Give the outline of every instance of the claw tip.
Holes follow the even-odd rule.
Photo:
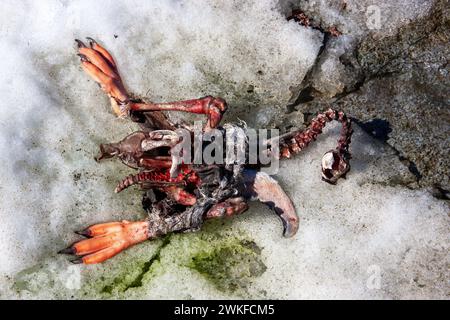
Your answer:
[[[82,48],[87,46],[81,41],[82,40],[77,39],[75,39],[75,41],[77,44],[79,48]]]
[[[83,259],[82,258],[78,258],[78,259],[71,260],[70,262],[74,264],[81,264],[83,263]]]
[[[73,247],[69,247],[64,249],[63,249],[59,251],[58,250],[58,254],[74,254],[75,252],[74,248]]]
[[[92,46],[92,45],[97,43],[94,39],[90,37],[86,37],[86,38],[89,42],[91,46]]]
[[[90,231],[89,229],[85,229],[87,230],[75,231],[76,234],[86,237],[90,237],[92,236]]]
[[[79,58],[80,56],[81,61],[86,62],[84,61],[88,61],[88,59],[85,55],[81,54],[78,54]]]

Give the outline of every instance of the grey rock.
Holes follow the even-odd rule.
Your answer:
[[[339,40],[334,40],[327,45],[310,77],[307,81],[313,96],[310,102],[298,104],[294,109],[305,112],[315,112],[331,105],[346,112],[360,123],[370,133],[385,141],[398,151],[399,156],[417,177],[420,186],[428,187],[439,196],[445,197],[445,190],[450,190],[450,160],[448,156],[450,149],[450,83],[448,59],[450,55],[449,38],[449,11],[448,1],[436,1],[429,14],[400,27],[395,34],[381,37],[376,33],[369,34],[356,45],[354,50],[340,51],[336,57],[336,47]],[[330,59],[339,59],[342,63],[337,65],[326,78],[319,68]]]

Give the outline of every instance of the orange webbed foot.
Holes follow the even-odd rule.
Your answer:
[[[127,110],[125,110],[124,106],[129,100],[128,94],[124,87],[115,62],[110,53],[91,38],[87,38],[89,41],[89,47],[85,45],[82,41],[76,39],[78,46],[78,54],[81,60],[82,66],[85,72],[93,78],[109,96],[111,99],[112,108],[115,114],[120,117],[127,115]]]
[[[148,221],[141,221],[135,222],[123,221],[121,222],[114,222],[94,225],[84,230],[76,233],[90,238],[75,243],[70,247],[60,251],[61,254],[72,254],[79,257],[71,262],[77,264],[81,263],[88,264],[93,264],[100,263],[116,255],[131,246],[149,239],[149,225]]]

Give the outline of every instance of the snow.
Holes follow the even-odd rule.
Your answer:
[[[416,19],[422,18],[429,13],[436,0],[397,0],[393,1],[379,0],[288,0],[281,0],[280,4],[283,12],[288,16],[293,8],[301,8],[315,23],[320,25],[325,30],[331,27],[336,27],[343,35],[337,38],[332,37],[317,64],[318,66],[312,73],[312,86],[327,97],[333,97],[342,92],[350,86],[358,81],[358,75],[353,68],[347,68],[341,60],[346,60],[355,65],[357,55],[354,50],[358,43],[371,38],[375,41],[388,36],[393,36],[401,28],[407,25]]]
[[[366,36],[371,32],[376,33],[378,37],[381,37],[394,34],[396,30],[416,19],[423,17],[430,11],[435,0],[397,0],[393,1],[379,0],[280,0],[282,10],[287,14],[293,8],[300,8],[316,21],[321,23],[322,27],[336,26],[338,30],[346,34],[360,38]]]
[[[156,101],[164,101],[198,97],[208,94],[225,97],[233,109],[228,119],[242,118],[254,126],[263,127],[281,115],[291,97],[290,87],[298,87],[314,63],[322,43],[322,33],[286,21],[281,4],[276,1],[117,1],[4,1],[0,5],[0,49],[5,53],[0,61],[1,77],[0,94],[2,101],[0,148],[1,152],[0,221],[0,298],[105,297],[97,290],[85,288],[102,277],[110,278],[122,271],[124,265],[131,269],[152,256],[160,242],[147,243],[128,250],[104,265],[88,267],[72,265],[55,253],[78,238],[72,233],[94,223],[143,217],[139,190],[113,195],[116,181],[131,171],[115,161],[98,164],[93,160],[99,143],[119,140],[136,129],[135,125],[114,118],[109,109],[107,98],[82,71],[75,53],[74,39],[90,36],[100,41],[115,56],[127,87],[135,93]],[[221,237],[249,237],[263,249],[261,255],[268,270],[242,292],[221,292],[199,274],[183,265],[188,249],[197,248],[199,239],[211,233],[211,226],[201,233],[176,236],[163,253],[153,279],[145,281],[141,288],[127,291],[122,297],[149,298],[211,298],[232,297],[305,298],[413,298],[445,297],[448,278],[448,206],[422,190],[412,191],[400,185],[386,184],[387,180],[407,177],[408,173],[393,155],[359,130],[352,148],[354,156],[353,169],[347,180],[333,187],[320,182],[320,157],[337,137],[322,138],[313,147],[290,162],[284,162],[277,178],[293,198],[301,219],[300,231],[294,239],[282,239],[281,225],[276,216],[261,205],[255,204],[247,214],[221,225],[213,222]],[[416,16],[416,7],[403,13],[398,22]],[[370,284],[370,274],[381,274],[380,286]],[[319,13],[331,23],[336,14]]]

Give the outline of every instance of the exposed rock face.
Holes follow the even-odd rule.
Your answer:
[[[357,120],[368,131],[386,142],[397,150],[400,156],[416,175],[419,185],[432,188],[436,196],[445,197],[446,190],[450,190],[450,160],[447,155],[450,148],[450,118],[449,91],[450,81],[448,59],[450,53],[448,28],[450,19],[448,1],[423,1],[415,19],[404,19],[394,27],[384,27],[377,31],[362,31],[355,35],[352,31],[338,38],[329,39],[308,80],[299,88],[308,94],[306,103],[297,103],[293,109],[303,112],[311,112],[319,110],[330,104],[345,111]],[[400,11],[393,8],[382,11],[387,24],[392,23]],[[415,6],[404,5],[406,11]]]

